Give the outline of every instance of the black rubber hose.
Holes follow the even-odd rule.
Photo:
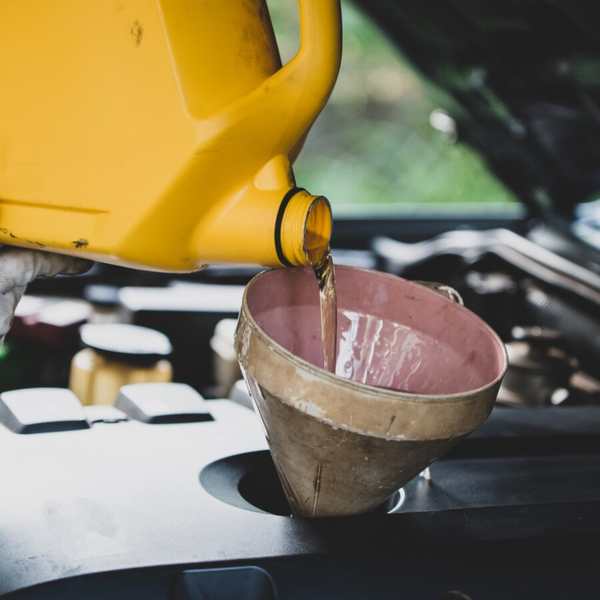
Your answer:
[[[579,359],[581,363],[586,365],[594,371],[593,375],[597,376],[600,372],[600,321],[579,310],[561,299],[550,295],[536,287],[529,287],[525,294],[526,303],[536,321],[542,326],[558,330],[562,333],[563,337],[568,344],[571,352]]]

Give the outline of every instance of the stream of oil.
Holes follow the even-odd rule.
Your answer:
[[[335,374],[337,355],[337,294],[335,282],[335,278],[334,265],[329,248],[317,263],[311,262],[318,284],[320,303],[321,329],[323,352],[323,368]]]

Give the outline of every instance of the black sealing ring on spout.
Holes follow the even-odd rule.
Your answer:
[[[287,267],[292,267],[293,265],[285,256],[281,242],[281,226],[283,221],[283,217],[287,206],[294,195],[305,190],[304,188],[294,187],[286,193],[280,205],[276,219],[275,228],[275,245],[278,258],[281,264]]]

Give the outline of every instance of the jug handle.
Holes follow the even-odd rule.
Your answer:
[[[464,302],[462,298],[458,292],[453,288],[449,286],[437,282],[419,281],[413,281],[413,283],[432,290],[433,291],[462,306],[464,306]]]
[[[299,7],[301,39],[299,51],[289,62],[254,89],[231,103],[220,116],[219,121],[228,123],[228,129],[240,143],[246,141],[252,144],[255,154],[263,153],[271,157],[280,154],[287,155],[310,127],[327,101],[335,84],[341,61],[342,39],[341,11],[340,0],[298,0]]]

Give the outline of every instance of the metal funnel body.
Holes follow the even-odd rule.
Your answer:
[[[335,375],[321,369],[322,360],[318,294],[312,270],[303,268],[264,272],[251,282],[246,291],[236,337],[236,352],[262,423],[283,486],[295,516],[308,517],[353,515],[370,512],[484,421],[490,413],[508,362],[504,346],[495,333],[470,311],[430,289],[387,274],[337,266],[338,312],[338,359]]]

